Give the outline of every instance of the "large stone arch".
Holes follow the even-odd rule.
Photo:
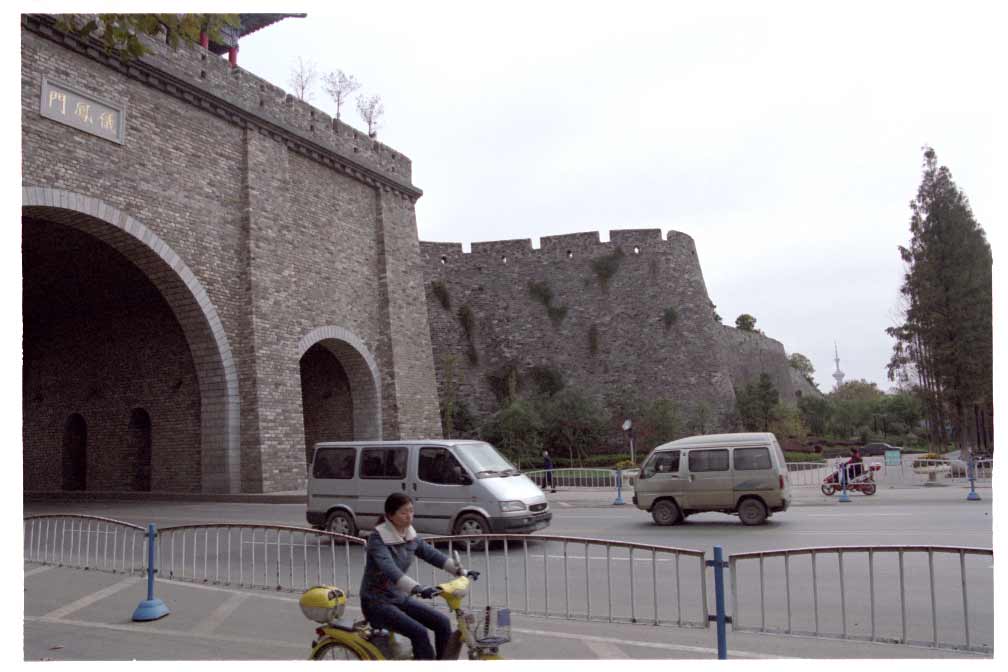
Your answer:
[[[201,399],[201,489],[205,492],[239,492],[241,488],[240,471],[239,399],[237,370],[222,322],[206,290],[191,270],[169,246],[148,228],[127,214],[98,199],[63,190],[41,187],[22,187],[22,216],[63,224],[87,233],[116,249],[134,264],[160,292],[178,320],[189,346],[198,379]]]
[[[350,382],[353,406],[354,440],[376,439],[381,440],[382,434],[381,380],[376,360],[360,338],[344,327],[330,325],[315,328],[300,340],[298,346],[298,357],[302,357],[314,344],[320,344],[328,349],[339,361],[346,372]]]

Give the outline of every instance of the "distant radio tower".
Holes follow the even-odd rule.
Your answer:
[[[835,356],[836,370],[831,376],[836,380],[836,388],[834,389],[839,389],[842,385],[845,374],[840,370],[839,363],[839,359],[837,346],[835,341]]]

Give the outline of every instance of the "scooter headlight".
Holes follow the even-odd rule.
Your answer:
[[[507,501],[500,502],[500,507],[502,512],[508,512],[523,511],[527,509],[525,503],[517,500]]]

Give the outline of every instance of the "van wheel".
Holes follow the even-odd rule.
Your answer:
[[[329,514],[324,527],[325,531],[332,532],[348,536],[357,536],[357,528],[351,515],[345,511],[341,510],[336,510]]]
[[[455,524],[453,534],[456,535],[485,535],[490,533],[489,525],[483,517],[477,514],[471,513],[467,513],[460,516]],[[483,546],[483,541],[467,540],[463,540],[458,543],[465,545],[471,550],[481,550]]]
[[[654,522],[658,525],[666,526],[676,524],[682,520],[682,516],[679,508],[674,501],[665,499],[659,501],[654,504],[651,512]]]
[[[767,520],[767,510],[764,504],[758,499],[750,498],[742,501],[738,507],[738,514],[743,525],[761,525]]]

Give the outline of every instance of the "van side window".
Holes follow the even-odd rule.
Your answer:
[[[771,462],[768,448],[764,447],[756,447],[752,448],[736,448],[734,452],[734,466],[735,470],[765,470],[771,468]]]
[[[643,477],[648,478],[656,474],[671,473],[678,473],[679,469],[680,455],[680,451],[674,450],[655,453],[651,460],[644,466]]]
[[[419,450],[418,479],[435,484],[456,485],[462,483],[462,467],[453,455],[446,448],[432,447],[426,447]]]
[[[360,470],[360,477],[368,479],[395,479],[400,480],[406,478],[406,467],[408,451],[407,447],[377,447],[363,449]]]
[[[701,472],[728,471],[729,467],[729,451],[726,449],[716,449],[712,450],[691,450],[688,454],[688,467],[690,472]]]
[[[353,475],[356,456],[356,449],[352,447],[321,449],[316,453],[312,477],[323,479],[351,479]]]

